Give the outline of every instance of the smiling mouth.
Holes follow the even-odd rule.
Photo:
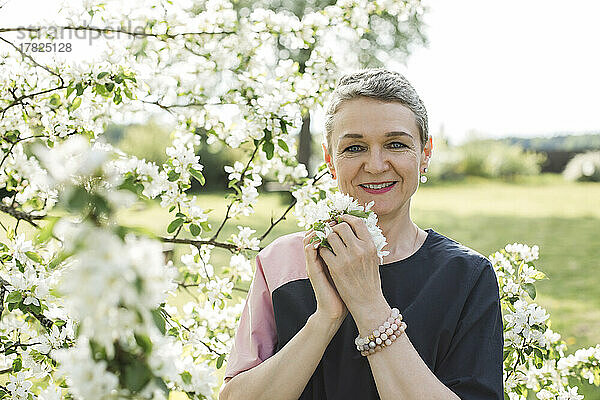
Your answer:
[[[391,187],[392,186],[397,182],[393,181],[390,181],[392,182],[387,182],[375,184],[362,184],[358,185],[360,186],[367,189],[375,190],[379,190]]]

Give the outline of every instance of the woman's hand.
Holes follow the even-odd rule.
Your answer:
[[[369,307],[375,299],[383,298],[379,268],[379,260],[376,247],[373,241],[364,221],[360,218],[349,215],[342,215],[343,222],[333,225],[333,233],[326,237],[334,252],[323,247],[319,248],[319,254],[325,262],[338,293],[353,314]]]
[[[310,243],[311,238],[316,234],[312,229],[306,232],[303,240],[307,274],[313,288],[317,302],[317,309],[316,314],[323,317],[328,321],[331,321],[339,325],[345,318],[348,312],[347,308],[337,291],[325,264],[314,247],[314,243]]]

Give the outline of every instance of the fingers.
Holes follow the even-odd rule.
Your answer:
[[[345,214],[340,218],[350,226],[355,234],[360,240],[368,242],[371,237],[366,225],[365,221],[361,218],[351,215]]]
[[[339,237],[346,247],[350,247],[358,241],[358,238],[351,227],[348,223],[342,222],[333,227],[333,231],[336,235],[335,236]],[[335,235],[330,235],[331,237]],[[335,252],[335,246],[334,249]]]

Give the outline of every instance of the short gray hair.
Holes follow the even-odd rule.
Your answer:
[[[428,140],[428,120],[426,108],[413,87],[402,74],[382,68],[366,69],[343,75],[339,80],[326,110],[325,131],[325,138],[328,149],[331,153],[331,141],[335,114],[344,102],[359,97],[365,97],[379,100],[385,102],[398,102],[410,109],[413,113],[420,133],[421,147],[423,149]]]

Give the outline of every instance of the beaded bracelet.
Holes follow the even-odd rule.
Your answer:
[[[402,321],[402,316],[397,308],[392,308],[390,317],[378,328],[374,330],[372,334],[363,338],[359,336],[355,339],[355,343],[362,356],[367,356],[376,352],[392,344],[405,330],[407,326],[405,322]]]

